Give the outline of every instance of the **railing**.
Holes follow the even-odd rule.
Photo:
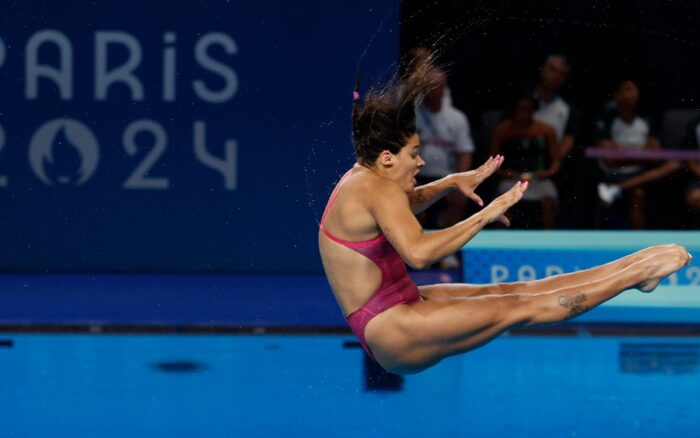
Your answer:
[[[585,149],[585,156],[588,158],[599,158],[649,160],[700,160],[700,150],[696,151],[690,150],[635,150],[613,149],[607,149],[601,148],[589,147]]]

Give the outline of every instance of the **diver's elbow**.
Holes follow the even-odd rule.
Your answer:
[[[406,259],[407,264],[414,269],[421,270],[426,268],[430,265],[430,261],[425,257],[419,254],[411,253]]]

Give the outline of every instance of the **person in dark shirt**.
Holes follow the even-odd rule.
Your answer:
[[[491,141],[491,155],[503,154],[507,159],[497,173],[502,179],[497,188],[498,194],[505,193],[518,179],[530,182],[529,188],[522,200],[538,202],[541,208],[542,228],[553,229],[555,225],[558,192],[551,179],[558,171],[560,157],[554,129],[550,126],[534,119],[536,103],[532,95],[524,94],[517,98],[511,111],[512,115],[494,128]]]

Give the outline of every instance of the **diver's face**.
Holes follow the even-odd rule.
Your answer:
[[[394,157],[395,159],[394,180],[399,183],[403,190],[408,193],[412,192],[416,185],[416,176],[425,163],[420,156],[420,140],[418,134],[413,134],[401,149]]]

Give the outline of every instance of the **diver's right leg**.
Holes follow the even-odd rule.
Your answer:
[[[471,350],[488,342],[509,328],[561,322],[579,315],[626,290],[635,287],[648,288],[653,287],[664,277],[686,265],[691,259],[686,250],[678,245],[668,251],[658,253],[626,267],[616,274],[586,283],[568,286],[536,294],[521,293],[426,300],[414,304],[397,306],[378,315],[368,323],[364,334],[377,361],[387,370],[403,374],[420,372],[436,364],[444,358]]]
[[[517,293],[540,293],[544,290],[549,291],[574,284],[585,283],[616,274],[621,270],[634,263],[659,252],[667,251],[672,248],[671,244],[649,247],[603,265],[584,270],[551,276],[546,278],[532,281],[525,281],[491,284],[468,284],[454,283],[419,286],[420,295],[425,299],[430,299],[456,297],[470,297],[493,294],[497,295]]]

